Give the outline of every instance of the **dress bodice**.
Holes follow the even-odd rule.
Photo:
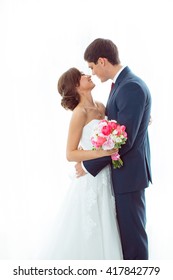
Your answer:
[[[100,120],[96,119],[94,119],[89,122],[89,123],[84,126],[82,135],[80,143],[80,146],[85,150],[91,150],[92,148],[91,137],[93,133],[94,129],[95,128],[97,124]]]

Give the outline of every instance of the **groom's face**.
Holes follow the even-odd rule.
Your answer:
[[[99,58],[96,64],[93,62],[88,62],[88,66],[91,70],[92,71],[92,75],[96,75],[101,81],[102,82],[104,82],[108,80],[109,78],[107,76],[107,70],[105,62],[105,59],[103,58]]]

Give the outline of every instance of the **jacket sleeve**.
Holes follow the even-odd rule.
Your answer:
[[[118,93],[116,99],[116,103],[118,110],[117,117],[117,121],[121,124],[125,125],[126,127],[127,135],[128,139],[126,143],[120,150],[120,155],[124,155],[126,153],[132,148],[138,134],[142,127],[145,129],[148,127],[148,123],[145,120],[149,118],[144,118],[144,114],[146,105],[146,94],[140,85],[136,83],[132,83],[124,85]]]
[[[111,157],[109,156],[105,156],[107,157],[104,157],[96,159],[91,160],[83,161],[83,164],[86,169],[89,173],[95,177],[104,167],[112,162]]]

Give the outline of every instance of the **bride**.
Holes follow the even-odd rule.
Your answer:
[[[79,178],[74,176],[54,228],[54,232],[55,240],[51,240],[46,258],[63,260],[67,259],[72,260],[87,260],[122,259],[122,252],[118,226],[116,218],[115,202],[111,180],[110,166],[106,166],[95,178],[89,173]],[[95,102],[92,97],[91,92],[95,86],[91,79],[91,76],[83,74],[77,68],[71,68],[60,77],[58,84],[58,91],[62,97],[61,104],[64,108],[73,111],[69,127],[67,143],[66,156],[68,161],[80,162],[86,160],[112,155],[116,150],[103,151],[105,150],[92,150],[92,146],[90,138],[94,128],[101,119],[105,118],[105,108],[103,104],[99,102]]]

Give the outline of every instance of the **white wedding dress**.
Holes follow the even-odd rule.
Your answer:
[[[122,259],[122,252],[115,210],[115,201],[111,184],[110,167],[106,166],[96,177],[88,174],[79,178],[74,177],[72,181],[54,228],[54,237],[52,240],[52,245],[49,246],[46,258],[48,259],[71,260],[102,260],[106,259],[108,260],[115,259],[119,260]],[[93,149],[90,140],[90,136],[93,131],[94,126],[99,122],[95,119],[90,122],[84,127],[80,145],[81,145],[83,149]]]

